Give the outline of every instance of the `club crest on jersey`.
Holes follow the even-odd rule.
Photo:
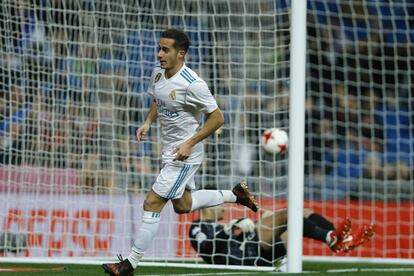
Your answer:
[[[154,83],[155,83],[159,81],[161,77],[161,73],[157,73],[156,78],[155,76]]]
[[[172,90],[169,95],[170,98],[174,101],[176,98],[176,91],[174,90]]]

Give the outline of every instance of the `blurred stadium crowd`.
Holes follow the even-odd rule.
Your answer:
[[[240,134],[253,149],[245,158],[251,159],[249,165],[239,164],[238,173],[254,177],[271,177],[274,170],[268,168],[276,157],[262,155],[258,147],[262,131],[268,127],[288,125],[289,0],[263,1],[252,8],[251,12],[258,15],[245,18],[227,15],[240,13],[240,5],[231,1],[204,2],[188,1],[187,7],[169,6],[172,16],[165,15],[165,5],[152,1],[124,1],[120,4],[110,1],[82,0],[51,1],[47,0],[7,0],[0,8],[1,49],[0,54],[0,163],[6,164],[79,169],[83,172],[84,187],[138,187],[159,169],[159,145],[153,142],[137,145],[133,133],[142,120],[150,100],[144,94],[152,68],[156,62],[157,34],[166,26],[184,27],[194,44],[190,52],[190,66],[207,76],[211,89],[226,112],[227,125],[219,138],[214,136],[208,144],[206,176],[226,175],[233,172],[230,154],[235,124],[240,127]],[[306,175],[312,177],[314,183],[339,179],[409,180],[414,179],[414,139],[413,84],[414,0],[391,1],[381,0],[358,1],[308,0],[306,135]],[[175,15],[175,9],[189,16]],[[124,7],[132,8],[125,14]],[[242,80],[244,91],[239,91]],[[201,13],[215,15],[202,17]],[[119,172],[115,178],[111,172]]]
[[[413,154],[413,100],[412,79],[413,73],[410,69],[414,64],[411,54],[414,36],[413,25],[414,1],[404,1],[392,2],[386,1],[351,1],[337,5],[333,3],[321,6],[322,1],[311,1],[310,8],[316,8],[317,13],[309,13],[309,46],[308,50],[309,64],[308,88],[309,93],[308,130],[315,133],[316,142],[310,139],[309,143],[314,150],[324,142],[326,149],[335,149],[336,152],[324,152],[324,157],[314,154],[312,160],[322,160],[335,165],[322,167],[323,172],[345,177],[367,177],[391,179],[400,178],[407,179],[412,178]],[[328,162],[335,158],[337,162]],[[319,169],[311,166],[310,170]],[[341,17],[337,16],[339,8]]]

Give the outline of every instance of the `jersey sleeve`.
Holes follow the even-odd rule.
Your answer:
[[[160,69],[156,67],[157,68],[154,68],[151,75],[149,84],[147,89],[147,93],[152,96],[154,96],[154,80],[157,73],[157,69]]]
[[[212,224],[208,224],[197,222],[199,223],[193,223],[190,229],[190,238],[192,246],[200,255],[207,255],[212,256],[216,250],[220,250],[223,246],[221,243],[226,243],[229,237],[224,231],[222,225],[216,224],[214,227]]]
[[[186,103],[191,106],[199,110],[204,113],[210,113],[217,109],[218,107],[217,103],[210,90],[205,82],[201,80],[197,80],[188,87],[186,98]]]
[[[211,231],[204,225],[202,224],[198,224],[200,225],[195,225],[191,228],[190,233],[191,242],[192,246],[199,254],[208,255],[212,255],[213,251],[213,238],[215,238],[211,235]]]

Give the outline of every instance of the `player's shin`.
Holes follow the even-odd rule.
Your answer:
[[[199,190],[192,193],[192,204],[191,211],[194,211],[203,208],[219,205],[225,202],[222,194],[221,191],[215,190]]]
[[[145,252],[150,245],[158,229],[160,220],[160,213],[154,212],[144,211],[142,222],[140,229],[139,229],[137,238],[134,242],[131,252],[127,259],[129,260],[134,269],[135,269],[138,264],[142,258]]]
[[[324,217],[319,214],[315,213],[313,213],[307,218],[310,220],[314,223],[321,228],[328,230],[334,230],[334,227],[333,223],[328,220]]]
[[[310,220],[306,218],[304,218],[303,223],[303,236],[306,237],[314,239],[319,241],[326,242],[326,238],[328,235],[328,230],[318,227],[315,223]]]

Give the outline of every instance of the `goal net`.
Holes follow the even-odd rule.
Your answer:
[[[351,217],[355,231],[364,224],[376,223],[376,234],[373,240],[348,255],[362,257],[411,259],[413,255],[410,238],[414,230],[410,211],[413,207],[413,175],[414,147],[412,71],[413,61],[412,55],[414,2],[408,0],[396,1],[308,1],[308,16],[306,138],[306,175],[309,179],[305,184],[305,205],[321,212],[335,221],[344,217]],[[311,242],[305,249],[305,255],[327,255],[327,249]]]
[[[156,65],[159,35],[166,28],[175,27],[184,29],[192,41],[186,63],[207,82],[225,116],[226,124],[206,142],[206,157],[195,180],[198,189],[213,185],[221,189],[231,189],[237,182],[245,180],[263,208],[272,211],[287,207],[287,155],[272,155],[261,150],[261,138],[264,130],[273,127],[289,129],[289,34],[290,0],[171,0],[167,1],[141,0],[106,1],[102,0],[4,0],[0,8],[0,88],[0,210],[0,253],[5,257],[75,258],[112,257],[119,253],[128,254],[140,223],[143,201],[160,169],[160,133],[158,124],[153,125],[147,142],[136,143],[135,131],[145,118],[151,101],[146,91],[152,69]],[[351,1],[347,5],[334,0],[310,0],[308,4],[305,207],[311,208],[336,223],[348,215],[357,227],[375,221],[378,233],[373,241],[352,252],[349,256],[389,258],[413,258],[410,236],[414,231],[411,219],[413,147],[411,72],[411,54],[413,3],[403,0],[391,4],[386,1]],[[188,234],[190,222],[199,214],[178,215],[168,203],[162,214],[160,230],[146,256],[147,260],[201,261],[191,247]],[[304,253],[310,256],[334,256],[324,244],[305,240]],[[245,209],[227,205],[224,222],[243,216],[259,219]]]
[[[5,257],[115,257],[118,253],[128,254],[141,222],[143,200],[160,171],[160,133],[158,124],[153,125],[147,142],[137,143],[134,130],[145,120],[151,101],[146,91],[152,70],[157,63],[158,41],[162,31],[170,27],[183,28],[192,40],[186,64],[205,79],[223,111],[226,119],[226,125],[206,141],[206,156],[196,180],[198,189],[213,185],[220,189],[230,189],[240,181],[247,181],[251,189],[269,211],[276,208],[275,198],[284,198],[286,182],[285,158],[264,154],[260,147],[262,130],[272,127],[287,128],[287,91],[288,15],[285,3],[270,1],[237,1],[233,0],[205,1],[186,0],[172,1],[131,0],[113,1],[96,0],[38,1],[9,1],[1,5],[1,114],[0,219],[2,223],[0,248]],[[199,259],[190,245],[188,233],[190,223],[197,215],[177,216],[169,203],[162,214],[161,226],[146,259]],[[243,209],[229,207],[224,221],[251,214]]]

